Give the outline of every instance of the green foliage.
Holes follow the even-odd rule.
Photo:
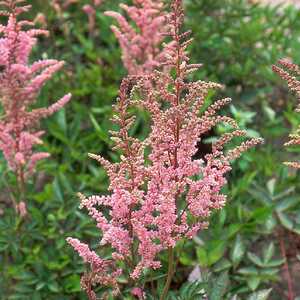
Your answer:
[[[192,29],[196,41],[192,47],[192,58],[196,61],[204,62],[203,74],[226,85],[226,94],[232,96],[237,102],[238,98],[249,105],[257,104],[258,98],[262,100],[277,88],[275,84],[277,76],[272,73],[271,66],[281,57],[293,57],[297,63],[299,48],[297,38],[299,34],[299,12],[290,7],[283,11],[277,7],[266,7],[243,0],[188,0],[186,5],[188,14],[186,24],[187,28]]]

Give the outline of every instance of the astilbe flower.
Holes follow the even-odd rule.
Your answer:
[[[168,250],[170,263],[167,282],[161,300],[165,298],[173,273],[173,249],[179,239],[192,238],[201,229],[207,227],[207,220],[213,210],[223,208],[227,197],[220,192],[226,181],[225,175],[231,170],[230,161],[240,156],[242,152],[255,145],[261,143],[261,139],[251,139],[228,151],[224,151],[224,146],[234,138],[244,136],[245,132],[238,129],[236,122],[228,117],[216,114],[230,99],[219,100],[207,108],[202,115],[198,112],[205,107],[205,100],[209,90],[221,88],[219,84],[201,81],[189,82],[186,77],[201,65],[190,64],[186,49],[192,40],[187,40],[189,32],[181,33],[180,29],[183,21],[182,1],[177,0],[172,3],[172,13],[167,21],[171,24],[169,34],[173,41],[173,45],[166,46],[168,55],[160,66],[168,66],[162,71],[156,71],[151,75],[144,77],[129,76],[122,82],[113,120],[119,126],[120,130],[111,134],[116,145],[114,149],[121,152],[120,162],[113,164],[97,154],[88,155],[99,162],[106,170],[110,180],[109,190],[111,194],[107,196],[97,196],[86,197],[80,194],[81,208],[86,208],[102,233],[100,244],[110,246],[113,250],[111,259],[117,268],[121,260],[125,263],[132,279],[138,282],[144,269],[156,269],[162,266],[157,254],[164,250]],[[231,125],[232,131],[223,135],[213,146],[211,153],[206,155],[204,159],[193,159],[197,149],[197,143],[202,135],[218,124],[224,122]],[[130,129],[136,120],[129,111],[131,106],[141,107],[150,113],[151,121],[150,135],[143,141],[130,135]],[[89,261],[89,252],[78,251],[85,261]],[[108,276],[106,268],[101,268],[100,274]],[[96,255],[89,264],[93,265],[99,259]],[[111,273],[112,283],[116,283],[115,277],[116,273]],[[74,239],[68,239],[69,243],[74,246]],[[135,87],[131,88],[136,81]]]
[[[280,77],[286,81],[290,90],[296,93],[297,96],[300,101],[300,82],[297,78],[297,76],[300,76],[300,67],[293,63],[288,59],[282,59],[278,61],[278,63],[282,67],[279,67],[275,65],[273,67],[273,71],[277,73]],[[286,144],[285,142],[285,146],[295,146],[300,145],[300,125],[299,125],[295,133],[289,135],[290,139]],[[285,164],[294,168],[300,169],[300,162],[285,162]],[[300,113],[300,105],[299,103],[295,111]]]
[[[7,25],[0,25],[0,102],[2,107],[3,113],[0,119],[0,150],[2,151],[10,169],[16,174],[19,187],[18,194],[24,193],[25,182],[33,173],[38,161],[49,156],[49,154],[44,152],[34,152],[33,147],[42,143],[41,137],[43,132],[36,129],[40,119],[50,116],[64,106],[70,99],[70,94],[66,95],[48,108],[40,108],[32,109],[32,106],[35,102],[43,85],[63,66],[63,62],[51,59],[44,60],[40,60],[30,64],[29,59],[30,54],[37,41],[37,36],[42,35],[47,35],[47,31],[29,28],[34,24],[26,20],[18,20],[19,15],[30,10],[30,5],[21,5],[26,1],[18,0],[0,1],[0,5],[6,7],[6,10],[0,12],[0,15],[8,17]],[[18,199],[23,202],[26,199]]]
[[[83,11],[88,17],[88,26],[90,35],[94,34],[95,30],[96,16],[96,10],[103,2],[103,0],[89,0],[87,4],[82,5],[82,1],[78,0],[51,0],[50,4],[53,8],[58,18],[61,22],[62,28],[65,35],[69,35],[70,31],[70,30],[65,21],[65,13],[71,5],[75,4],[79,4],[81,7]]]
[[[86,4],[82,7],[83,11],[87,14],[88,18],[88,26],[90,35],[92,35],[93,34],[95,30],[96,16],[96,9],[104,2],[101,0],[93,0],[90,4]]]
[[[161,34],[166,30],[167,22],[167,15],[164,9],[164,4],[162,0],[133,0],[133,5],[129,6],[125,4],[120,4],[120,6],[127,14],[134,24],[133,26],[122,14],[112,11],[107,11],[105,14],[114,18],[118,23],[118,27],[114,26],[111,26],[112,30],[117,38],[122,50],[122,58],[124,65],[127,70],[129,75],[140,75],[149,74],[160,65],[164,58],[168,48],[161,49],[161,47],[165,37]]]
[[[60,18],[62,17],[63,13],[69,6],[78,2],[78,0],[51,0],[51,5],[54,9],[57,14]]]

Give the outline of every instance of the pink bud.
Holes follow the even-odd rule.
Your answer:
[[[132,289],[131,292],[132,295],[137,297],[140,300],[146,299],[145,298],[145,294],[141,288],[136,287]]]
[[[83,8],[82,8],[85,13],[89,15],[93,15],[95,14],[95,10],[91,5],[87,4],[88,5],[84,5]]]
[[[23,219],[27,214],[27,210],[26,205],[24,201],[22,201],[18,204],[17,205],[16,210],[20,215]]]

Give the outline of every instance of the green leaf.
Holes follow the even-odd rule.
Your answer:
[[[255,185],[250,189],[249,190],[250,194],[256,199],[262,202],[267,205],[273,204],[272,203],[272,199],[268,193],[263,189],[260,187],[256,185]]]
[[[228,232],[227,234],[228,238],[231,238],[236,235],[236,233],[240,231],[242,227],[242,224],[238,223],[234,223],[236,224],[230,224],[228,228]]]
[[[66,120],[65,109],[63,108],[61,109],[57,112],[56,113],[55,117],[56,121],[60,128],[66,136],[67,128],[67,124]]]
[[[247,279],[247,284],[252,291],[255,291],[258,287],[260,283],[260,278],[258,277],[251,277]]]
[[[277,260],[272,260],[265,264],[266,267],[272,267],[270,268],[274,267],[278,267],[282,265],[285,261],[285,259],[275,259]]]
[[[292,230],[293,228],[293,222],[288,216],[288,215],[281,212],[277,213],[279,220],[283,227],[284,227],[289,230]]]
[[[249,296],[247,300],[267,300],[272,290],[273,289],[264,289],[266,290],[261,290]]]
[[[233,247],[231,250],[230,254],[230,258],[233,263],[234,267],[237,267],[242,259],[244,255],[246,248],[245,250],[245,246],[242,240],[240,235],[238,235],[235,240],[235,242]]]
[[[270,194],[273,195],[274,195],[275,188],[276,182],[276,178],[273,178],[267,182],[267,188]]]
[[[223,241],[218,240],[214,240],[212,241],[211,241],[203,247],[198,247],[196,251],[200,266],[205,266],[205,267],[213,265],[215,263],[223,257],[225,250],[225,242]]]
[[[274,121],[276,116],[276,113],[270,106],[264,105],[263,108],[266,115],[270,121]]]
[[[80,281],[80,276],[76,274],[73,274],[66,279],[66,283],[64,285],[65,288],[68,293],[72,293],[79,292],[81,290]]]
[[[280,212],[285,211],[299,204],[299,197],[297,196],[293,197],[290,197],[280,201],[276,206],[277,213],[278,212]]]
[[[110,140],[108,136],[107,132],[104,131],[98,123],[94,116],[91,114],[90,113],[90,118],[95,129],[100,139],[107,144],[111,143],[110,142]]]
[[[216,272],[220,272],[230,268],[232,265],[232,264],[228,259],[224,258],[223,258],[213,266],[213,271]]]
[[[27,285],[25,284],[19,284],[15,286],[14,289],[17,292],[25,294],[32,293],[33,289]]]
[[[260,269],[260,274],[263,278],[264,279],[274,279],[277,275],[280,269],[279,269],[275,267],[270,267],[266,266],[266,267],[261,270]]]
[[[270,215],[266,220],[264,225],[266,229],[269,233],[272,233],[277,224],[277,219],[272,215]]]
[[[46,286],[46,283],[45,282],[41,282],[36,285],[36,290],[38,291],[42,289]]]
[[[53,281],[53,282],[47,284],[48,289],[52,292],[57,293],[61,290],[60,289],[59,286],[57,282]]]
[[[264,207],[260,207],[254,210],[251,215],[251,219],[257,224],[264,224],[269,217],[270,217],[273,212],[273,210],[272,206],[266,206]]]
[[[271,242],[268,247],[264,248],[263,251],[263,259],[264,263],[268,263],[273,256],[274,254],[275,249],[274,244],[275,243]]]
[[[196,249],[196,251],[198,259],[200,266],[207,267],[210,265],[208,255],[205,249],[201,247],[200,247]]]
[[[292,230],[294,232],[299,235],[300,235],[300,224],[298,224],[294,226]]]
[[[199,300],[203,298],[204,289],[207,287],[207,283],[206,282],[196,281],[191,283],[186,283],[181,287],[180,292],[180,298],[178,299],[186,300],[195,299],[199,299]],[[174,295],[174,300],[176,300],[179,298]]]
[[[53,187],[54,192],[58,200],[62,203],[64,202],[64,198],[63,195],[59,182],[58,178],[54,178],[56,179],[54,180],[52,185]]]
[[[248,258],[256,265],[260,267],[263,267],[264,265],[260,258],[255,254],[251,252],[248,252],[247,255]]]
[[[222,300],[224,299],[224,295],[226,291],[228,284],[229,279],[228,274],[227,272],[223,272],[217,277],[218,278],[213,280],[213,284],[211,288],[211,290],[209,294],[209,299],[212,300]]]
[[[246,267],[238,269],[238,273],[246,276],[257,275],[258,275],[258,271],[257,268],[253,267]]]

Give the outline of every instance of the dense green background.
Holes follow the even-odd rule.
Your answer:
[[[271,66],[281,57],[292,57],[295,62],[300,61],[300,13],[291,7],[286,9],[265,7],[250,4],[245,0],[186,0],[186,27],[192,29],[195,40],[191,49],[192,62],[201,62],[205,66],[194,76],[207,80],[212,80],[225,84],[227,88],[222,93],[233,98],[233,102],[226,112],[232,114],[242,128],[248,129],[248,136],[263,136],[266,144],[246,153],[234,166],[227,189],[229,205],[223,210],[213,215],[210,228],[199,234],[198,238],[177,247],[184,247],[179,256],[180,264],[170,296],[174,299],[194,299],[203,287],[213,300],[234,299],[286,299],[286,275],[280,271],[283,262],[279,249],[279,241],[285,243],[292,276],[295,283],[299,281],[300,225],[299,174],[283,166],[282,162],[298,154],[282,148],[289,132],[297,126],[299,117],[293,111],[296,98],[289,94],[285,86],[271,70]],[[30,216],[24,220],[16,219],[7,197],[7,184],[13,184],[14,178],[7,173],[5,160],[0,155],[0,206],[2,214],[0,220],[0,299],[36,299],[86,299],[80,291],[79,279],[84,267],[77,255],[66,245],[65,238],[69,236],[77,237],[95,246],[100,236],[84,211],[79,211],[76,192],[93,193],[106,192],[107,178],[105,172],[96,164],[87,158],[87,152],[100,153],[113,161],[118,157],[112,152],[108,131],[112,125],[109,121],[120,81],[126,73],[122,65],[118,44],[109,27],[113,21],[102,14],[106,9],[117,10],[119,1],[107,1],[97,12],[97,31],[93,37],[88,34],[87,17],[81,9],[82,4],[73,4],[61,16],[57,16],[47,0],[32,0],[33,8],[32,16],[42,11],[47,19],[50,38],[41,39],[31,58],[48,57],[67,61],[65,67],[42,91],[39,101],[40,106],[49,104],[69,91],[73,94],[72,101],[62,110],[41,125],[46,131],[44,149],[52,154],[50,159],[39,164],[39,172],[29,185],[30,190],[27,196]],[[202,273],[202,284],[187,285],[187,277],[198,264]],[[138,119],[137,134],[142,136],[146,134],[147,117],[141,115]],[[164,274],[163,268],[159,273]]]

